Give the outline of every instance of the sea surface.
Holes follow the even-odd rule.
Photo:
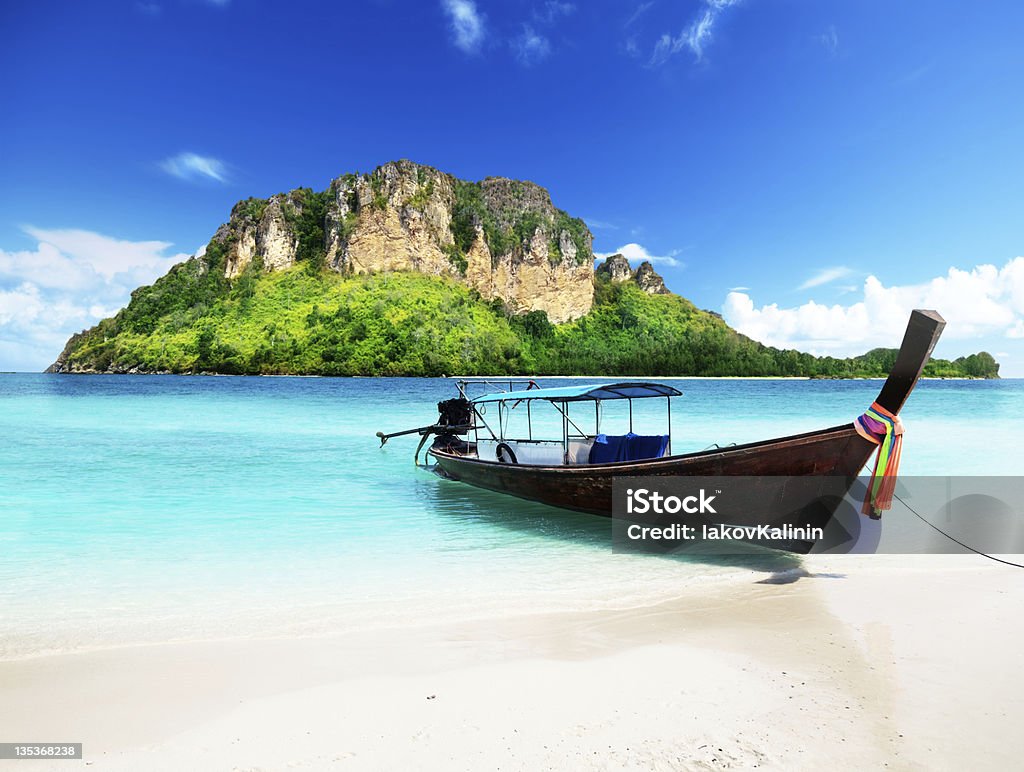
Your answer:
[[[787,555],[706,560],[612,553],[608,520],[548,508],[446,481],[413,466],[416,436],[394,439],[381,449],[374,432],[403,430],[433,422],[436,401],[456,395],[452,379],[346,379],[259,377],[93,376],[0,374],[0,659],[159,641],[261,636],[313,635],[525,612],[609,608],[662,600],[753,570],[771,574],[801,559]],[[672,379],[684,393],[672,409],[673,449],[676,453],[812,430],[851,421],[874,400],[881,381],[733,380]],[[1024,465],[1024,381],[928,381],[920,384],[903,412],[906,429],[902,473],[1017,475]],[[648,400],[633,417],[639,430],[657,431],[666,419],[664,400]],[[604,417],[609,432],[628,417],[610,405]],[[541,381],[541,386],[588,382],[592,379]],[[581,423],[594,417],[584,409],[574,415]]]

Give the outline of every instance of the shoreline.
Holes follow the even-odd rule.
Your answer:
[[[1024,578],[1016,571],[957,556],[911,562],[907,568],[872,568],[870,560],[846,557],[805,559],[803,568],[747,583],[702,589],[659,604],[608,611],[560,612],[329,636],[157,644],[0,662],[0,723],[12,739],[46,738],[85,743],[85,760],[97,769],[155,769],[313,766],[344,763],[352,769],[416,767],[532,769],[559,765],[580,768],[761,766],[771,768],[829,764],[844,769],[864,768],[865,763],[951,767],[1011,764],[1024,749],[1016,729],[1024,697],[1005,667],[1015,661]],[[950,635],[950,619],[970,635]],[[104,711],[96,711],[96,694],[104,694]]]
[[[507,621],[537,617],[556,617],[569,614],[618,614],[658,606],[672,599],[691,599],[700,595],[726,593],[730,588],[748,585],[763,580],[777,581],[791,574],[793,568],[747,568],[739,566],[722,572],[685,573],[686,585],[674,593],[647,591],[640,597],[616,598],[605,594],[585,598],[575,595],[570,608],[566,597],[556,601],[558,607],[540,610],[528,608],[526,598],[506,595],[501,603],[486,607],[477,602],[472,607],[462,604],[432,610],[429,616],[419,612],[419,601],[406,601],[398,607],[390,607],[380,623],[368,623],[362,616],[351,622],[346,629],[328,627],[314,631],[289,631],[285,628],[272,633],[256,634],[248,624],[234,634],[201,634],[161,639],[143,638],[113,642],[76,644],[61,649],[53,648],[29,650],[24,645],[11,647],[16,653],[0,654],[0,667],[66,657],[87,656],[115,656],[117,652],[181,646],[227,646],[256,644],[269,641],[315,642],[339,638],[345,636],[383,638],[408,630],[427,630],[434,626],[429,620],[433,615],[440,614],[449,628],[485,628],[502,624]],[[693,568],[693,564],[680,564],[679,571],[686,572]],[[352,613],[350,605],[340,613]],[[8,635],[8,643],[17,637]],[[0,653],[4,641],[0,637]]]
[[[272,641],[290,641],[308,644],[347,637],[385,638],[404,632],[430,630],[438,625],[428,620],[432,614],[441,614],[448,629],[483,629],[521,620],[582,615],[604,616],[636,613],[673,603],[700,603],[706,597],[727,597],[745,587],[760,585],[786,585],[807,577],[803,562],[823,560],[824,556],[792,556],[801,563],[755,568],[737,566],[723,572],[679,574],[685,583],[672,593],[650,590],[638,596],[617,599],[602,595],[600,600],[576,598],[571,607],[565,604],[541,610],[528,608],[522,598],[504,601],[500,605],[484,609],[477,605],[470,610],[462,605],[437,609],[429,615],[418,614],[415,603],[397,609],[390,607],[380,623],[369,623],[362,617],[347,624],[346,628],[326,627],[316,630],[296,630],[285,627],[272,632],[260,633],[248,625],[231,633],[201,633],[175,637],[143,637],[116,641],[70,644],[63,648],[30,649],[24,645],[11,647],[12,651],[0,656],[0,668],[42,661],[82,656],[115,657],[118,652],[143,651],[169,647],[257,645]],[[858,561],[856,572],[874,575],[882,573],[918,574],[931,571],[927,557],[914,556],[922,565],[903,565],[898,557],[884,553],[865,556],[854,554],[840,556],[841,560]],[[941,554],[934,558],[945,571],[972,570],[987,563],[973,554],[955,555],[965,558],[962,566],[945,563],[947,555]],[[680,564],[679,570],[686,573],[700,564]],[[7,634],[8,643],[18,637]]]
[[[883,381],[888,377],[883,375],[873,376],[668,376],[634,375],[609,376],[601,375],[510,375],[504,376],[456,375],[423,376],[409,375],[388,375],[384,376],[356,375],[289,374],[249,374],[206,372],[187,373],[159,372],[127,372],[123,373],[92,371],[62,372],[35,371],[0,371],[0,375],[114,376],[164,376],[187,377],[260,378],[312,378],[335,379],[405,379],[428,380],[436,379],[453,380],[492,380],[499,381],[511,379],[572,380],[591,379],[619,381],[624,380],[688,380],[711,381],[721,380],[730,381]],[[994,378],[959,376],[922,376],[917,380],[924,381],[997,381],[1020,380],[1020,378],[999,376]]]

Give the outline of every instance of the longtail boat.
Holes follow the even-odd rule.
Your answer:
[[[675,455],[671,451],[671,401],[682,394],[674,386],[643,382],[604,383],[537,389],[532,381],[508,382],[509,389],[471,398],[467,391],[471,381],[459,382],[459,397],[439,403],[439,420],[433,425],[387,435],[378,433],[382,445],[394,435],[418,433],[422,438],[416,455],[430,437],[435,438],[426,453],[434,460],[433,471],[445,478],[556,507],[611,517],[613,511],[613,479],[624,477],[699,476],[739,476],[763,478],[764,487],[749,499],[749,523],[769,523],[785,513],[780,490],[773,489],[773,480],[783,481],[794,477],[841,478],[847,492],[876,450],[878,454],[863,513],[875,518],[890,505],[900,453],[902,429],[899,414],[920,376],[946,323],[936,311],[914,310],[894,364],[874,404],[858,419],[820,430],[749,443]],[[511,411],[535,412],[538,401],[561,413],[562,437],[535,439],[531,422],[526,436],[510,436],[506,429]],[[633,400],[665,399],[669,431],[661,435],[639,435],[632,433]],[[621,435],[603,434],[600,427],[601,403],[625,399],[629,408],[629,431]],[[582,414],[598,419],[583,426]]]

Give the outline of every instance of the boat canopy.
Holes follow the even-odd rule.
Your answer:
[[[528,400],[544,400],[554,402],[592,401],[657,397],[671,397],[682,396],[681,392],[673,387],[654,383],[623,382],[625,383],[595,384],[491,393],[473,399],[472,404]]]

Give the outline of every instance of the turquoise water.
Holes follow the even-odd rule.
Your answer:
[[[725,581],[739,572],[780,570],[798,559],[788,556],[707,563],[690,559],[611,554],[608,520],[559,511],[466,487],[413,468],[415,437],[396,439],[380,450],[373,432],[399,430],[432,422],[437,400],[453,396],[454,384],[440,379],[349,379],[138,376],[60,376],[17,374],[0,378],[0,658],[172,639],[314,634],[526,611],[603,608],[664,599],[703,582]],[[879,381],[676,380],[685,395],[673,408],[674,451],[679,452],[815,429],[851,420],[874,400]],[[903,413],[907,426],[903,471],[912,474],[1021,474],[1019,446],[1024,438],[1024,381],[945,381],[921,383]],[[656,427],[664,418],[664,401],[651,399],[649,409],[637,411],[636,425]]]

